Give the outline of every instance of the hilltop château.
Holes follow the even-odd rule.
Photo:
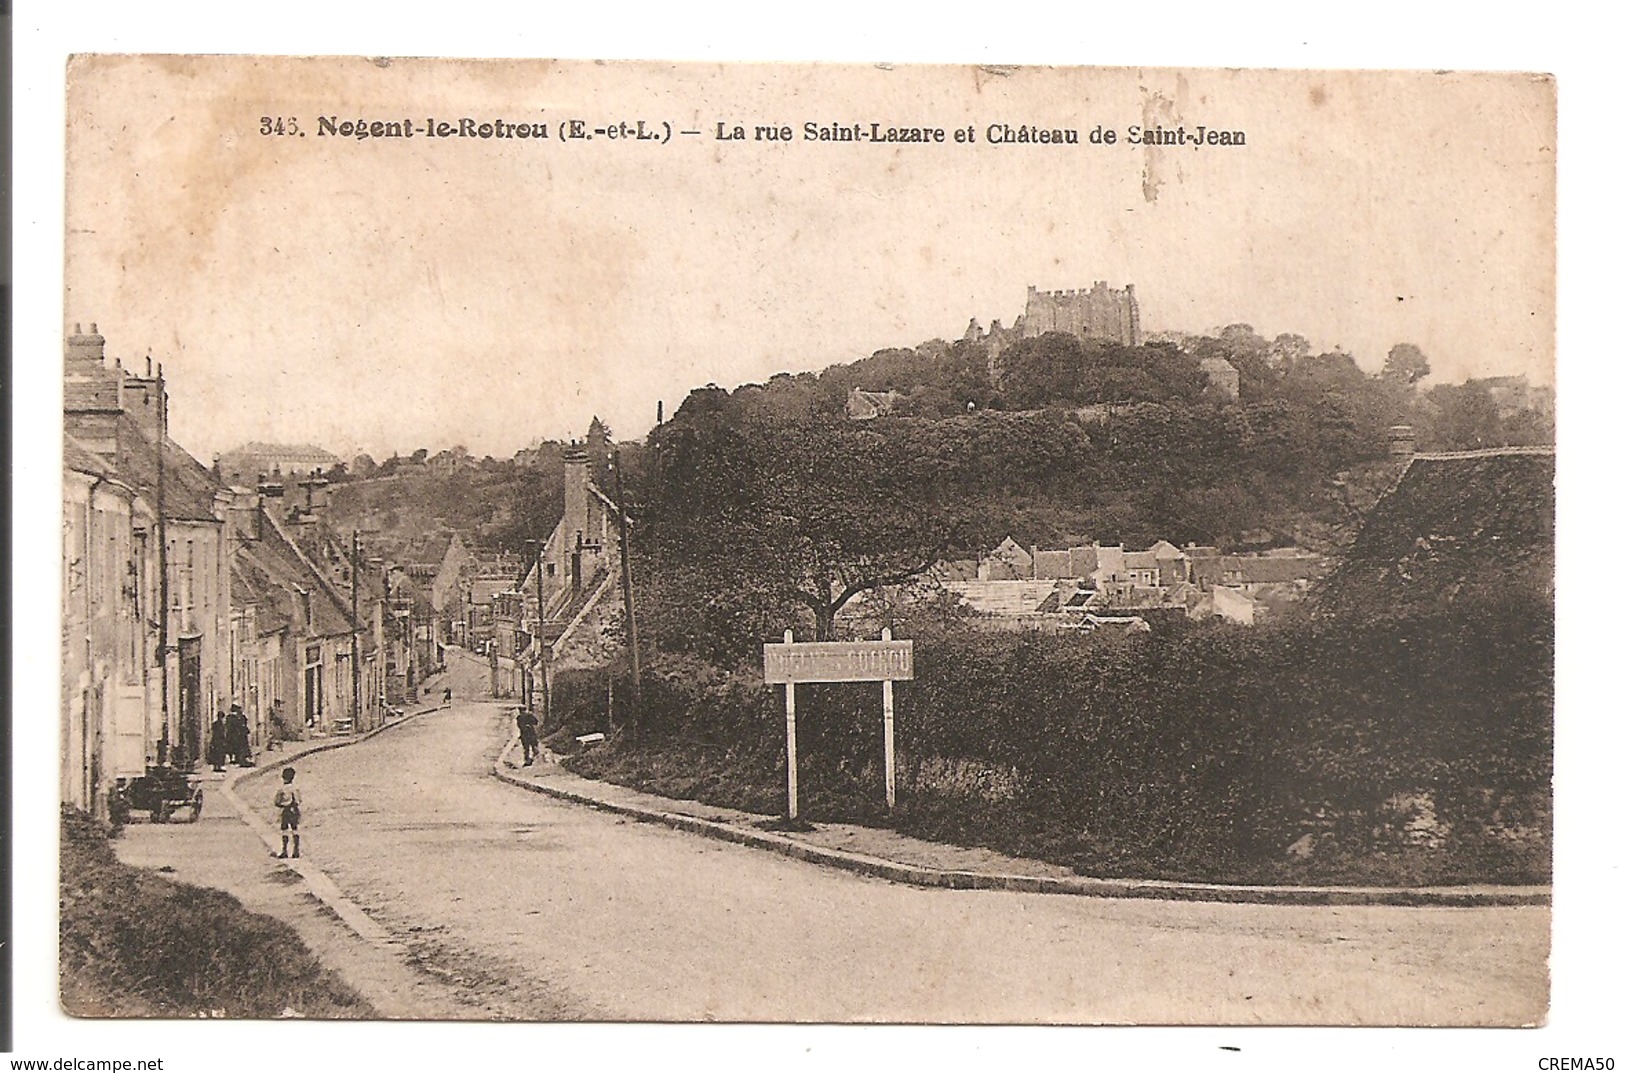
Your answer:
[[[983,343],[988,350],[989,372],[995,384],[1003,380],[999,355],[1018,339],[1036,337],[1048,332],[1067,332],[1077,337],[1113,341],[1125,346],[1139,346],[1142,342],[1139,311],[1133,283],[1120,290],[1111,288],[1106,281],[1096,281],[1091,289],[1043,291],[1029,284],[1025,312],[1007,329],[996,319],[985,332],[974,318],[970,323],[964,337],[966,341]]]

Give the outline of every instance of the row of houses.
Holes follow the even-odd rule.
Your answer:
[[[386,717],[392,673],[411,658],[393,638],[385,574],[367,569],[321,521],[325,482],[318,473],[260,482],[231,482],[193,457],[168,437],[168,401],[161,369],[137,371],[106,359],[105,340],[92,324],[88,333],[77,328],[67,341],[64,370],[61,800],[102,815],[118,785],[160,767],[193,770],[206,753],[208,729],[216,714],[241,707],[255,752],[277,741],[371,729]]]
[[[614,501],[599,486],[593,474],[607,469],[610,446],[606,436],[589,434],[587,441],[564,449],[564,499],[561,517],[546,539],[520,554],[483,548],[444,526],[403,551],[401,568],[414,595],[412,610],[419,666],[430,669],[443,665],[445,646],[458,645],[489,660],[492,695],[540,705],[537,696],[552,668],[603,663],[612,645],[604,636],[623,615],[615,590],[619,577],[619,519]]]
[[[1256,555],[1225,555],[1216,547],[1189,544],[1183,549],[1163,539],[1140,551],[1097,543],[1057,549],[1028,548],[1008,537],[984,557],[940,563],[937,577],[971,609],[999,618],[1100,615],[1119,612],[1178,611],[1196,619],[1213,615],[1251,624],[1278,613],[1301,597],[1327,567],[1323,558],[1291,549]]]
[[[606,467],[608,444],[600,437],[598,443],[573,444],[564,451],[564,503],[559,521],[506,588],[491,595],[492,638],[488,651],[494,695],[519,698],[529,707],[543,707],[552,672],[605,663],[615,643],[608,636],[624,612],[615,592],[620,576],[620,522],[617,504],[597,485],[593,473]]]

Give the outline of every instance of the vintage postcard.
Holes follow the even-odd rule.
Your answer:
[[[83,55],[69,63],[62,399],[61,1005],[72,1017],[902,1024],[1538,1026],[1548,1018],[1553,844],[1556,83],[1542,74]]]

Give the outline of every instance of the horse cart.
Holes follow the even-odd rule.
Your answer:
[[[113,809],[119,822],[126,822],[133,813],[145,812],[153,823],[165,823],[178,817],[194,823],[200,816],[203,805],[203,791],[200,778],[188,771],[167,767],[150,767],[145,775],[120,782],[114,796]]]

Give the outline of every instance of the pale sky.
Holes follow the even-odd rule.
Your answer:
[[[245,440],[312,441],[347,454],[451,446],[504,456],[534,439],[579,436],[597,413],[621,436],[638,436],[697,385],[735,384],[856,359],[880,348],[960,336],[968,319],[1013,321],[1027,290],[1136,283],[1144,329],[1201,331],[1243,320],[1265,335],[1300,332],[1319,349],[1345,348],[1373,371],[1395,342],[1420,345],[1439,380],[1522,372],[1552,382],[1554,93],[1547,82],[1520,75],[1022,69],[629,65],[107,58],[81,65],[70,80],[67,325],[97,321],[113,356],[162,360],[171,383],[173,435],[204,460]],[[318,137],[319,117],[547,122],[545,141]],[[939,125],[950,133],[945,145],[816,144],[803,140],[805,124]],[[1130,124],[1244,129],[1244,148],[1129,147]],[[665,144],[556,138],[561,120],[703,130]],[[1082,146],[988,145],[988,126],[1076,128]],[[260,136],[261,115],[296,117],[306,136]],[[790,124],[790,144],[754,142],[755,123]],[[745,142],[718,142],[717,123],[747,127]],[[1117,146],[1088,145],[1095,124],[1118,131]],[[952,130],[974,127],[975,144],[954,144]]]

